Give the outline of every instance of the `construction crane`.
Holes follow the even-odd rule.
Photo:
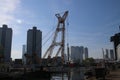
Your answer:
[[[51,59],[51,56],[55,47],[58,46],[59,47],[55,56],[56,58],[61,51],[61,54],[62,62],[64,62],[64,58],[65,44],[65,21],[68,15],[68,11],[65,11],[65,12],[62,17],[59,13],[54,15],[57,17],[58,21],[57,28],[56,28],[54,36],[51,44],[45,53],[43,57],[44,58],[46,58],[47,54],[49,59],[50,57]],[[60,33],[61,31],[61,41],[59,42],[57,42],[58,33]]]

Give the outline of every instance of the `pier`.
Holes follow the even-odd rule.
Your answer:
[[[115,70],[110,70],[109,72],[105,77],[105,79],[99,78],[100,79],[99,80],[114,80],[120,80],[120,68]],[[87,79],[84,80],[87,80],[98,80],[96,77],[97,76],[92,76],[94,77],[91,77]]]
[[[105,77],[109,80],[120,80],[120,69],[115,69],[117,70],[110,71],[110,73]]]

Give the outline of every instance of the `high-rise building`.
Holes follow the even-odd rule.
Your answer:
[[[85,47],[81,46],[79,47],[80,53],[80,62],[84,61],[83,60],[84,48]]]
[[[114,47],[115,55],[115,60],[118,60],[118,57],[119,53],[117,53],[117,47],[120,43],[120,33],[116,33],[115,35],[110,38],[110,41],[114,43]]]
[[[42,44],[42,32],[39,30],[37,30],[37,27],[33,27],[33,29],[29,29],[27,32],[27,54],[31,55],[32,57],[35,53],[38,57],[39,55],[39,58],[41,58],[41,54],[42,50],[41,52],[42,48],[41,50]]]
[[[84,47],[83,46],[77,47],[79,46],[71,46],[71,52],[70,50],[71,54],[71,60],[74,62],[82,62],[83,58]]]
[[[112,49],[110,49],[110,59],[114,60],[114,50]]]
[[[110,50],[106,49],[106,53],[105,58],[108,59],[109,57],[109,51]]]
[[[10,62],[11,58],[11,52],[12,38],[12,29],[7,27],[8,26],[4,24],[3,27],[0,27],[0,61],[5,62]]]
[[[117,47],[117,54],[118,52],[117,56],[118,58],[116,59],[120,61],[120,43]]]
[[[26,45],[23,45],[22,48],[22,60],[23,64],[26,64],[26,60],[25,55],[27,52],[26,53],[27,49],[26,51]]]
[[[89,58],[88,57],[88,48],[86,47],[85,46],[84,51],[85,59]]]
[[[78,59],[80,51],[79,53],[79,50],[76,50],[80,47],[76,46],[71,46],[71,50],[70,48],[71,52],[70,50],[71,54],[71,60],[74,61]]]

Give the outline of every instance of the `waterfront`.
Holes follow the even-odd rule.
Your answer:
[[[50,78],[49,73],[39,72],[34,72],[36,73],[32,72],[28,74],[26,72],[23,76],[23,72],[18,72],[18,71],[13,73],[9,72],[10,73],[3,73],[5,74],[1,73],[0,75],[0,79],[5,80],[3,79],[7,80],[5,79],[10,80],[84,80],[84,76],[85,68],[83,67],[76,67],[78,68],[74,67],[76,68],[71,68],[67,69],[70,71],[66,72],[62,71],[56,73],[56,72],[51,73],[53,72],[50,73],[51,77]]]
[[[79,67],[81,68],[71,68],[70,71],[71,72],[58,74],[53,74],[51,80],[84,80],[85,78],[84,74],[85,72],[85,68],[83,67]]]
[[[69,71],[68,72],[50,73],[51,77],[47,76],[47,74],[46,73],[38,72],[33,73],[35,72],[30,73],[32,74],[27,75],[27,73],[23,75],[18,72],[18,71],[13,74],[11,73],[7,73],[1,74],[0,72],[0,80],[93,80],[97,80],[95,75],[93,76],[91,76],[87,79],[86,79],[85,72],[88,71],[88,68],[82,67],[77,67],[73,68],[69,68]],[[118,67],[114,68],[112,70],[112,68],[108,71],[110,72],[105,75],[105,79],[110,80],[120,80],[120,68]],[[40,78],[43,77],[44,76],[44,78]],[[98,71],[97,73],[99,73]]]
[[[51,80],[99,80],[95,78],[97,77],[93,76],[94,77],[91,76],[90,78],[86,79],[84,75],[85,69],[86,68],[80,68],[80,71],[76,71],[74,68],[71,72],[71,75],[69,76],[65,74],[64,75],[63,77],[61,74],[54,76],[53,77]],[[110,70],[109,72],[110,73],[105,76],[105,80],[120,80],[120,68],[115,68],[117,69]],[[74,72],[74,70],[75,70],[75,71]]]

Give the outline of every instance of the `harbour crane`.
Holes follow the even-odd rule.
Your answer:
[[[56,28],[54,36],[51,44],[45,53],[43,57],[44,58],[46,58],[47,54],[49,59],[50,57],[51,59],[51,56],[55,47],[58,46],[59,47],[55,56],[56,58],[61,51],[61,54],[62,62],[64,62],[64,58],[65,44],[65,21],[68,15],[68,11],[65,11],[65,12],[62,17],[59,13],[54,15],[57,17],[58,21],[57,28]],[[61,41],[59,42],[57,42],[58,33],[61,33]]]

